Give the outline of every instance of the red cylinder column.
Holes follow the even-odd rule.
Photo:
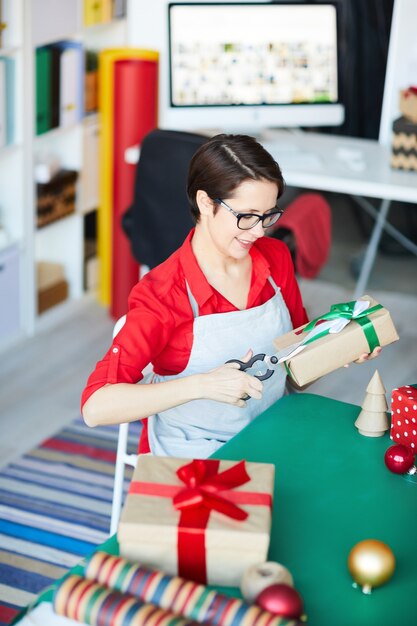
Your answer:
[[[127,148],[141,143],[145,135],[157,126],[158,65],[156,61],[145,59],[125,59],[114,62],[114,109],[113,142],[114,155],[113,180],[112,248],[112,282],[110,313],[113,318],[117,319],[126,313],[128,294],[139,278],[139,265],[131,254],[130,243],[122,229],[121,222],[122,216],[133,201],[134,183],[136,166],[125,162],[125,152]]]

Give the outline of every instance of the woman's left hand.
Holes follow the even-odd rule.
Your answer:
[[[361,364],[375,358],[379,356],[382,350],[383,349],[379,346],[374,349],[372,353],[363,353],[358,359],[354,361],[354,363],[359,364]],[[349,364],[346,364],[345,367],[349,367]]]

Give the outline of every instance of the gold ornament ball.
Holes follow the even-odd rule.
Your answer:
[[[349,553],[348,562],[348,568],[355,582],[361,586],[364,593],[370,593],[372,588],[382,585],[388,581],[393,575],[395,568],[395,558],[393,553],[389,546],[381,541],[373,539],[367,539],[356,544]]]

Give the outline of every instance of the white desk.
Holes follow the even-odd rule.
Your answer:
[[[390,148],[380,145],[377,141],[314,133],[282,130],[266,131],[261,142],[281,166],[286,183],[290,186],[303,187],[318,190],[345,193],[354,197],[362,208],[375,217],[375,224],[367,248],[360,274],[354,292],[355,297],[363,295],[374,263],[382,231],[386,230],[405,247],[417,255],[417,246],[386,222],[391,202],[395,200],[411,203],[417,203],[417,172],[409,172],[394,170],[390,167]],[[381,201],[378,211],[366,200],[366,197],[377,198]]]

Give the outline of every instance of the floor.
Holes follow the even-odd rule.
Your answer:
[[[114,324],[103,309],[91,294],[81,301],[67,306],[61,317],[54,315],[55,323],[43,323],[45,328],[34,336],[0,356],[0,430],[3,435],[0,441],[0,466],[4,465],[58,430],[79,415],[79,402],[80,394],[90,371],[107,348]],[[343,368],[323,378],[311,386],[309,391],[360,405],[368,383],[377,367],[384,382],[388,397],[395,386],[417,382],[417,329],[415,325],[417,302],[416,282],[417,258],[412,256],[389,256],[380,254],[366,291],[389,308],[401,338],[397,343],[385,348],[378,359],[360,366],[352,365],[347,369]],[[364,248],[365,241],[350,202],[345,196],[328,195],[333,215],[333,243],[329,260],[317,280],[299,280],[304,300],[310,318],[327,310],[332,303],[351,299],[355,280],[351,272],[351,264]]]

